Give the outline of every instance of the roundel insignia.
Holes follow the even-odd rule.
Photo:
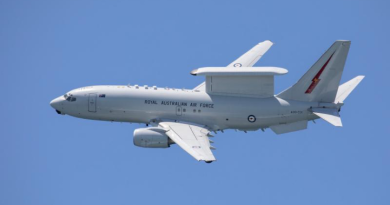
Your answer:
[[[248,117],[248,121],[252,123],[256,121],[256,117],[253,115],[249,115]]]
[[[237,67],[242,67],[242,64],[240,63],[236,63],[232,66]]]

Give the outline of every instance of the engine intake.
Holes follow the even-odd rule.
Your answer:
[[[155,128],[141,128],[134,130],[134,136],[133,141],[134,145],[141,147],[150,148],[165,148],[170,147],[170,144],[173,144],[170,139],[165,133],[166,131],[161,128],[157,128],[153,127]]]

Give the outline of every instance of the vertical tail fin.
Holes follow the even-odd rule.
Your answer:
[[[331,103],[335,101],[336,96],[341,77],[349,50],[351,41],[337,40],[321,57],[301,78],[298,82],[291,87],[276,96],[284,99],[288,99],[302,101],[314,101],[329,102]]]

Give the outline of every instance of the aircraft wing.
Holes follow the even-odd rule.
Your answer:
[[[227,67],[251,67],[268,51],[273,44],[271,41],[267,40],[262,42],[261,42],[245,53],[237,59],[228,65]],[[205,90],[205,82],[202,83],[193,89],[195,90]]]
[[[260,43],[255,46],[237,59],[227,66],[228,67],[251,67],[268,51],[273,44],[271,41],[267,40],[265,41]]]
[[[202,160],[208,162],[214,161],[216,160],[211,150],[212,146],[210,145],[210,141],[208,137],[209,130],[205,128],[196,125],[188,124],[181,122],[160,122],[159,125],[168,131],[166,133],[172,141],[173,141],[183,149],[197,160],[200,161]]]

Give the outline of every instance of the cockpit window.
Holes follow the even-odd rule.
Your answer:
[[[65,94],[64,97],[67,101],[72,102],[76,101],[76,98],[71,95],[73,94]]]
[[[69,96],[65,99],[68,101],[72,102],[76,101],[76,98],[74,97]]]

